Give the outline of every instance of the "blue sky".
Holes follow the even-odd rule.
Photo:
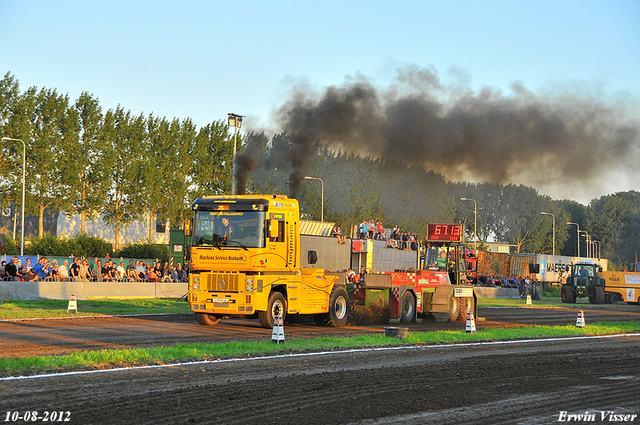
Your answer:
[[[22,91],[31,86],[54,88],[75,100],[83,90],[95,94],[105,110],[120,105],[134,112],[181,119],[189,117],[199,126],[224,118],[230,112],[246,115],[245,129],[272,128],[271,112],[288,98],[292,85],[302,82],[318,90],[362,75],[383,88],[394,78],[397,67],[415,66],[433,71],[444,81],[462,81],[476,91],[486,86],[508,92],[512,83],[519,82],[533,92],[551,90],[558,85],[590,85],[610,97],[626,92],[636,107],[631,113],[638,117],[637,101],[640,96],[640,0],[578,1],[244,1],[240,2],[202,1],[84,1],[0,0],[0,73],[11,72],[20,82]],[[630,190],[633,182],[617,178],[608,190]],[[602,194],[593,192],[582,199]]]

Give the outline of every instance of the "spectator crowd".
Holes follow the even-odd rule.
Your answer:
[[[179,263],[171,267],[167,261],[163,263],[154,261],[150,263],[138,260],[129,260],[128,266],[122,261],[118,264],[109,258],[103,263],[97,256],[90,264],[89,259],[74,257],[62,260],[62,264],[58,264],[58,260],[54,259],[50,260],[46,257],[40,257],[36,264],[32,266],[30,257],[25,259],[25,265],[16,255],[8,261],[2,261],[0,268],[0,276],[1,280],[20,281],[78,281],[113,282],[188,282],[188,270]]]
[[[405,250],[413,250],[415,251],[419,249],[419,242],[417,233],[413,232],[402,232],[397,224],[390,232],[381,222],[376,222],[373,220],[364,220],[358,225],[357,232],[357,239],[364,240],[376,240],[385,241],[387,248],[393,248]],[[342,232],[340,226],[335,226],[330,235],[336,237],[339,243],[345,243],[345,237]]]

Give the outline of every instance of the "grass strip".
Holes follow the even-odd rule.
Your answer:
[[[0,306],[0,319],[46,318],[76,316],[94,316],[162,313],[187,313],[192,312],[188,304],[182,299],[135,298],[137,299],[102,299],[78,300],[78,313],[67,314],[68,300],[51,300],[47,299],[35,300],[18,300],[4,301]]]
[[[569,325],[563,326],[540,326],[505,329],[489,328],[473,333],[461,331],[412,332],[402,340],[387,337],[381,332],[380,334],[337,338],[325,337],[313,339],[299,339],[287,340],[285,344],[273,344],[270,340],[256,341],[239,341],[209,344],[202,343],[186,344],[176,344],[172,346],[110,350],[86,351],[58,356],[44,356],[12,359],[8,358],[0,359],[0,376],[12,376],[83,369],[103,369],[126,366],[143,365],[202,360],[208,360],[237,357],[247,357],[266,354],[329,350],[362,347],[487,341],[612,334],[640,332],[640,322],[630,322],[601,322],[582,328]]]

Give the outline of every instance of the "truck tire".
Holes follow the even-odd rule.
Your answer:
[[[261,324],[263,327],[268,329],[273,328],[274,320],[275,316],[281,316],[284,322],[286,315],[287,310],[285,298],[281,293],[277,292],[272,292],[269,297],[266,311],[262,311],[258,312],[258,316]]]
[[[347,323],[349,314],[349,300],[348,295],[345,289],[341,287],[334,287],[330,296],[329,303],[329,322],[331,326],[338,327],[342,327]]]
[[[563,285],[561,294],[563,303],[575,303],[576,299],[576,295],[574,289],[569,285]]]
[[[449,311],[448,313],[449,317],[449,321],[462,321],[464,316],[466,319],[466,303],[464,302],[465,298],[457,297],[452,296],[449,302]]]
[[[330,322],[330,318],[328,313],[323,313],[319,314],[315,314],[314,316],[314,320],[317,325],[322,326],[328,326]]]
[[[195,313],[196,318],[197,320],[201,325],[210,326],[216,325],[219,321],[220,317],[212,314],[204,313]]]
[[[610,303],[613,304],[617,304],[623,301],[622,298],[622,296],[618,293],[613,293],[611,294],[610,295]]]
[[[402,297],[401,306],[401,312],[400,316],[401,322],[410,323],[414,321],[415,317],[416,310],[415,299],[414,295],[409,291],[405,291]]]

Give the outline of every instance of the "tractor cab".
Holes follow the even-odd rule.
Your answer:
[[[590,262],[580,262],[572,265],[570,275],[567,280],[562,289],[562,300],[566,303],[574,303],[577,298],[588,297],[591,304],[602,304],[604,301],[604,279],[600,278],[598,273],[602,271],[602,267],[599,264]]]

